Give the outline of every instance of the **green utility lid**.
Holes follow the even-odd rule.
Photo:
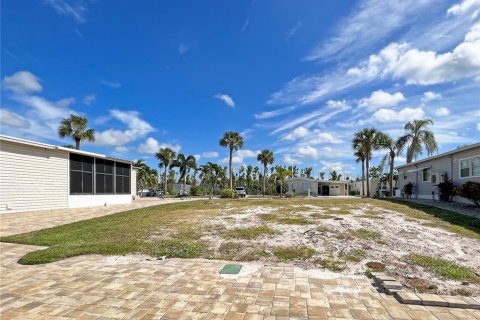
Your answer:
[[[221,274],[238,274],[240,271],[242,267],[242,265],[234,264],[227,264],[218,272]]]

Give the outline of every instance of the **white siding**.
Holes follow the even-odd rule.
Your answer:
[[[70,195],[68,198],[68,207],[71,208],[89,207],[98,206],[105,206],[123,204],[127,204],[132,203],[132,194],[112,194],[110,195]]]
[[[0,212],[10,212],[55,209],[68,207],[68,152],[36,147],[4,141],[0,141]],[[7,206],[10,210],[6,211]]]

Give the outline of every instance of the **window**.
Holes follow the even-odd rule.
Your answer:
[[[422,181],[425,182],[430,182],[431,180],[431,168],[426,168],[422,170]]]
[[[95,158],[95,184],[96,188],[95,193],[98,194],[114,194],[114,181],[113,177],[114,171],[114,162],[112,161]]]
[[[93,194],[93,158],[91,157],[70,153],[70,194]]]
[[[116,162],[115,181],[116,190],[116,194],[130,194],[130,173],[131,169],[130,168],[130,164],[128,164]]]
[[[460,177],[462,178],[475,177],[479,177],[480,175],[480,157],[473,157],[475,158],[463,159],[465,160],[460,160]]]

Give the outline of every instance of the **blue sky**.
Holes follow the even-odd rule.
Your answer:
[[[1,133],[56,144],[72,143],[57,137],[58,122],[72,112],[86,116],[97,133],[97,142],[83,144],[83,149],[129,159],[145,158],[152,167],[157,165],[154,154],[161,146],[169,146],[183,153],[197,155],[199,162],[212,161],[225,163],[228,152],[217,144],[224,131],[232,130],[242,132],[246,139],[244,148],[234,156],[235,165],[256,164],[257,151],[267,147],[273,150],[278,164],[295,164],[301,167],[314,166],[314,173],[336,169],[354,177],[361,171],[352,156],[350,145],[353,132],[367,126],[374,126],[396,137],[401,136],[405,122],[417,118],[431,118],[441,153],[461,145],[480,141],[480,1],[403,0],[317,1],[125,1],[85,0],[54,0],[20,1],[6,0],[1,2]],[[378,163],[381,153],[375,153],[373,164]]]

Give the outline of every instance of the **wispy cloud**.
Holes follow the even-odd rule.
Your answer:
[[[294,27],[289,30],[286,36],[286,41],[288,42],[297,32],[302,26],[302,24],[301,22],[297,22],[297,23]]]
[[[218,99],[222,101],[228,106],[234,108],[235,106],[235,102],[231,96],[227,94],[217,93],[219,94],[214,95],[214,98]]]
[[[186,44],[184,42],[180,42],[178,46],[178,53],[183,56],[185,54],[190,50],[190,47]]]
[[[116,89],[122,87],[122,84],[117,81],[111,81],[101,80],[101,84],[104,85],[109,86],[111,88]]]
[[[94,94],[89,94],[91,95],[86,95],[83,99],[83,103],[86,105],[90,105],[96,101],[96,95]]]
[[[54,9],[57,14],[73,18],[77,22],[81,23],[86,22],[85,15],[88,10],[85,5],[83,0],[45,0],[45,3]]]

